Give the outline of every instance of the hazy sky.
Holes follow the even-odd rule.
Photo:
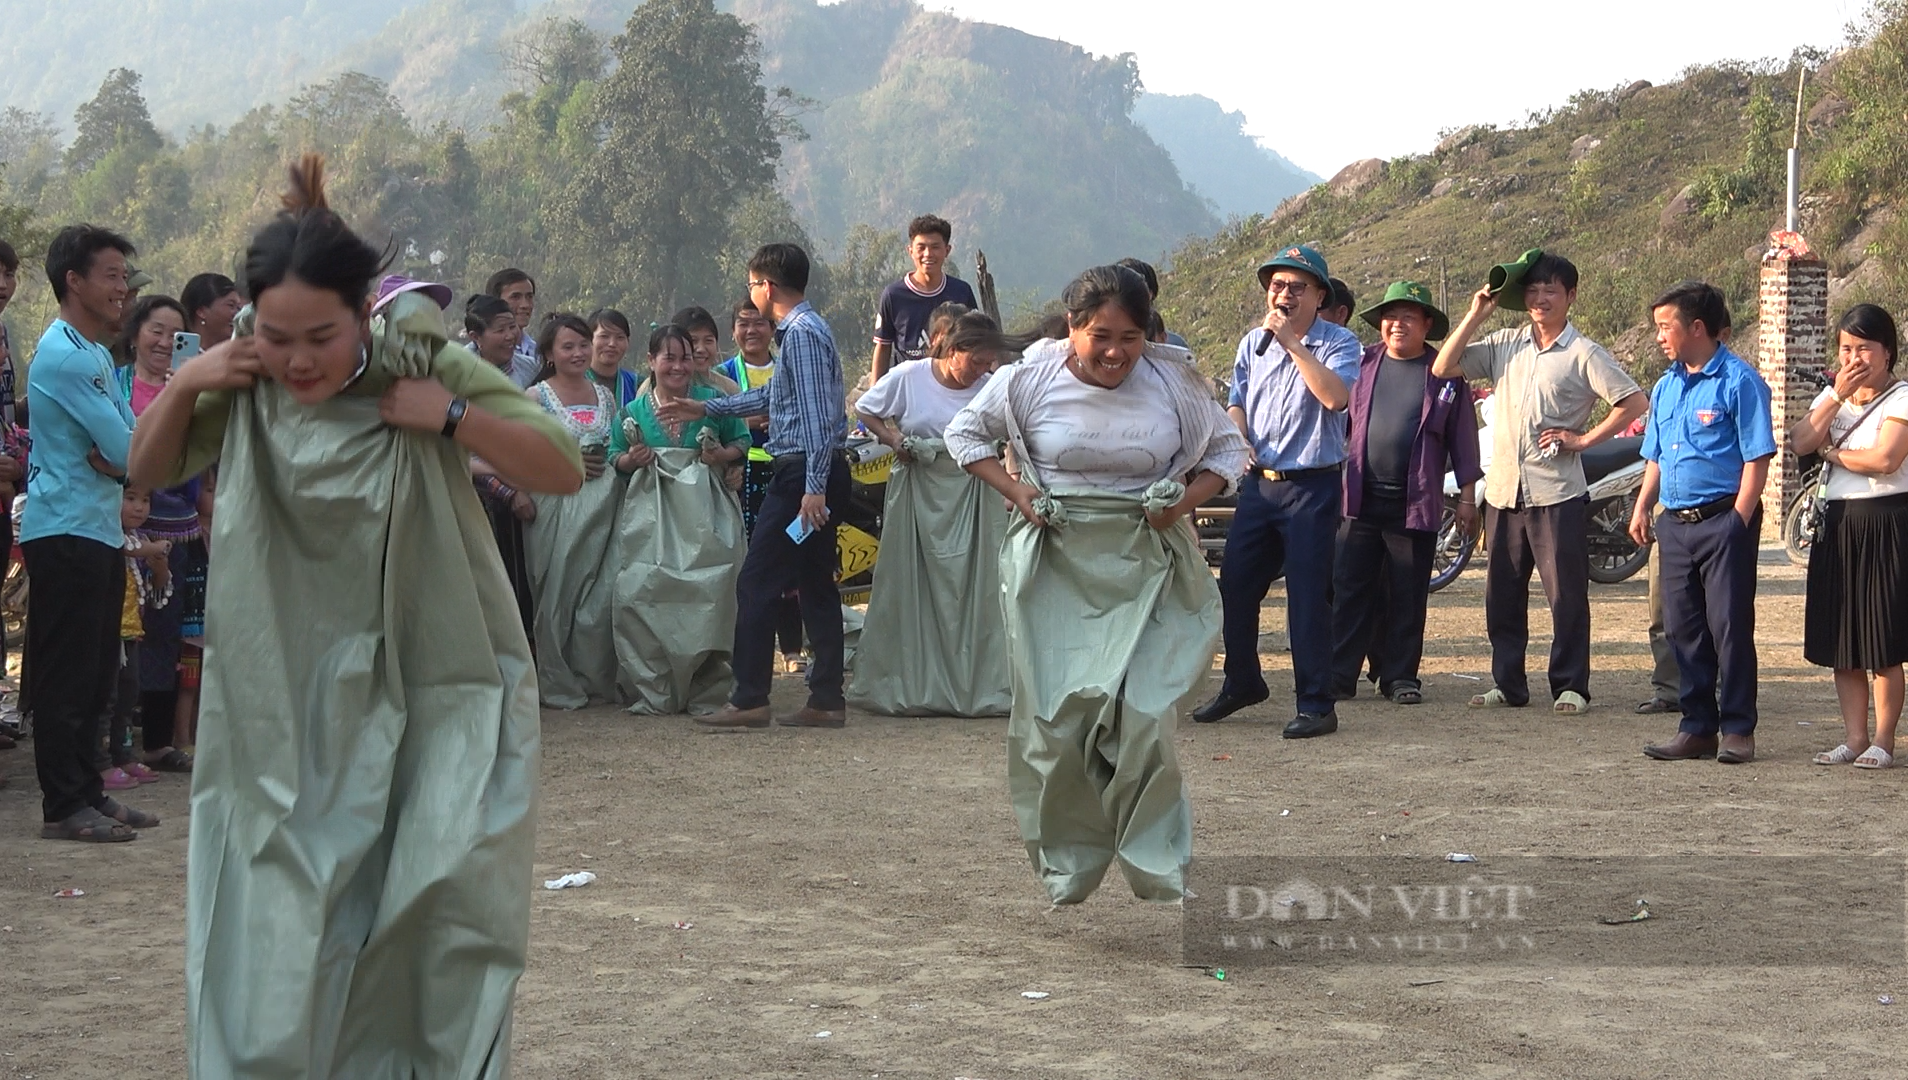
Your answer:
[[[1641,79],[1666,82],[1692,62],[1786,56],[1802,43],[1832,49],[1845,42],[1844,27],[1867,12],[1868,0],[1551,0],[1522,3],[1460,4],[1444,0],[1118,0],[922,0],[928,7],[1068,41],[1101,55],[1135,52],[1149,91],[1203,94],[1247,115],[1249,132],[1302,166],[1327,177],[1352,160],[1427,151],[1441,130],[1475,122],[1510,123],[1586,88],[1608,88]]]

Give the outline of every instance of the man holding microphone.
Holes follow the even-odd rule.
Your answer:
[[[1318,318],[1319,309],[1333,296],[1325,257],[1307,245],[1283,249],[1259,268],[1259,280],[1267,295],[1268,313],[1261,327],[1246,335],[1238,347],[1228,412],[1254,449],[1254,466],[1242,485],[1221,568],[1220,587],[1224,608],[1225,679],[1219,694],[1193,713],[1195,722],[1213,723],[1270,696],[1258,659],[1260,609],[1272,581],[1282,572],[1286,578],[1288,635],[1292,651],[1298,713],[1282,731],[1285,738],[1308,738],[1332,733],[1338,728],[1330,682],[1332,630],[1329,596],[1334,545],[1341,514],[1341,475],[1347,452],[1347,409],[1362,357],[1362,345],[1351,331]]]

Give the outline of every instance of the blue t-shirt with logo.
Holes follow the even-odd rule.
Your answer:
[[[967,282],[945,274],[940,288],[931,293],[922,292],[907,275],[886,287],[880,296],[873,337],[874,343],[892,345],[897,355],[893,359],[894,366],[907,360],[924,358],[927,354],[929,328],[933,311],[944,303],[958,303],[978,310],[978,300]]]
[[[96,449],[111,466],[125,469],[134,419],[128,405],[116,391],[111,355],[104,346],[89,340],[63,320],[55,320],[41,338],[27,374],[27,397],[34,441],[27,476],[27,504],[22,513],[21,542],[62,535],[79,536],[119,549],[124,542],[120,521],[122,487],[117,480],[97,472],[88,461],[89,451]]]

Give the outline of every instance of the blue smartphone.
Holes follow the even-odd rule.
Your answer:
[[[175,371],[189,359],[201,353],[201,336],[197,334],[177,331],[174,335],[171,367]]]
[[[798,545],[804,542],[816,531],[815,527],[809,525],[803,518],[798,515],[785,530],[787,535]]]

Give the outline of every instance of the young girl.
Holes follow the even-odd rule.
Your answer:
[[[592,332],[591,341],[590,378],[611,390],[618,408],[625,407],[637,397],[638,378],[622,364],[629,350],[631,331],[627,317],[619,311],[605,308],[592,313],[588,321]]]
[[[501,1076],[507,1070],[509,1015],[527,944],[539,735],[535,685],[528,649],[486,521],[467,475],[472,452],[527,489],[562,492],[582,483],[576,444],[499,372],[449,340],[441,312],[429,298],[407,293],[372,320],[369,295],[383,259],[326,206],[318,156],[294,166],[285,211],[253,237],[244,265],[254,309],[240,319],[238,337],[187,362],[138,423],[129,460],[134,483],[174,484],[221,460],[198,756],[193,777],[187,913],[188,1073],[193,1076]]]
[[[537,343],[548,377],[526,393],[582,446],[587,481],[576,495],[536,497],[536,518],[525,529],[526,555],[535,607],[534,628],[538,674],[543,703],[550,708],[577,709],[596,701],[616,701],[617,666],[612,623],[614,571],[605,567],[613,540],[622,485],[605,476],[606,453],[616,421],[616,407],[610,389],[590,379],[591,337],[589,326],[573,314],[554,314],[545,321]]]
[[[163,607],[170,597],[171,581],[168,563],[173,545],[166,540],[148,538],[142,531],[151,513],[151,491],[133,483],[123,489],[121,516],[126,558],[125,593],[121,617],[121,660],[108,706],[108,743],[101,773],[105,790],[126,790],[157,779],[156,772],[136,759],[131,731],[142,704],[140,646],[145,633],[141,610],[148,607]]]

